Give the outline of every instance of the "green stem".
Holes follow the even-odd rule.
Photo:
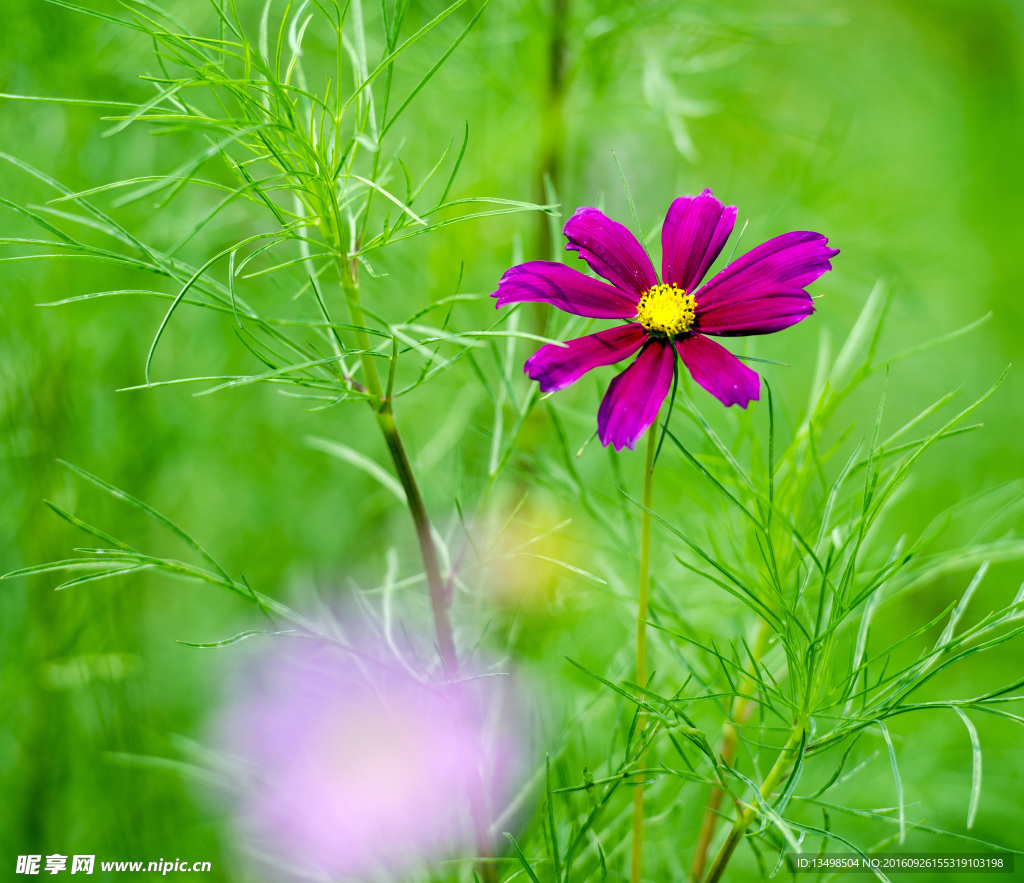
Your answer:
[[[397,477],[402,485],[415,527],[429,592],[438,649],[447,673],[452,676],[457,672],[458,664],[449,614],[445,585],[441,572],[430,521],[408,456],[394,416],[390,390],[385,394],[370,348],[369,336],[365,330],[365,316],[361,306],[355,265],[339,257],[339,266],[345,298],[353,325],[359,326],[355,332],[367,391],[371,397],[369,401],[389,451]]]
[[[716,883],[721,879],[728,863],[749,826],[758,813],[757,803],[739,812],[730,832],[722,846],[709,871],[705,883]],[[802,724],[794,727],[789,739],[761,787],[760,791],[761,799],[767,801],[774,790],[785,778],[793,763],[793,749],[800,744],[804,728]]]
[[[638,600],[636,665],[637,674],[636,683],[643,692],[647,682],[647,644],[646,623],[648,616],[649,575],[650,563],[651,509],[652,505],[654,464],[657,445],[657,434],[653,426],[648,430],[642,498],[640,570]],[[631,857],[631,883],[640,883],[642,872],[643,820],[644,788],[638,784],[633,790],[633,829]],[[642,711],[638,714],[636,731],[641,739],[645,721]]]
[[[442,575],[429,517],[394,416],[391,392],[395,355],[392,356],[392,371],[386,392],[382,387],[373,357],[369,354],[370,340],[365,330],[356,330],[358,346],[363,351],[360,355],[366,387],[371,396],[370,402],[389,451],[397,477],[401,483],[415,527],[428,587],[438,648],[446,673],[452,677],[458,672],[458,662],[450,619],[446,587]],[[487,822],[486,803],[478,783],[470,783],[469,799],[479,855],[477,873],[482,883],[498,883],[499,873],[493,858],[495,851]],[[365,328],[365,316],[361,306],[355,267],[341,260],[343,286],[352,324]]]
[[[357,328],[354,332],[360,352],[359,357],[364,376],[364,381],[367,391],[377,402],[370,401],[376,412],[383,408],[384,394],[374,359],[370,352],[371,346],[369,336],[366,330],[366,320],[362,307],[359,293],[357,271],[353,262],[346,261],[343,257],[339,257],[339,266],[342,282],[342,287],[351,321]]]
[[[699,883],[703,877],[707,859],[707,853],[715,833],[720,807],[725,794],[721,787],[712,785],[690,871],[690,883]],[[756,701],[749,699],[745,695],[734,700],[729,718],[723,725],[723,740],[720,754],[725,765],[731,765],[735,757],[739,740],[737,725],[741,726],[748,718]],[[755,667],[767,650],[770,634],[767,624],[760,619],[753,652]],[[756,672],[741,682],[740,693],[749,694],[756,688]]]
[[[447,599],[429,519],[409,460],[396,424],[390,400],[385,400],[381,410],[377,412],[377,420],[390,452],[397,476],[405,491],[408,504],[415,526],[427,580],[439,652],[447,672],[452,676],[456,673],[458,665],[449,616]]]
[[[565,142],[564,108],[569,61],[568,52],[568,25],[570,0],[550,0],[549,18],[547,82],[540,115],[540,158],[536,186],[538,203],[543,204],[550,202],[551,191],[558,195],[561,191],[561,174],[564,160]],[[557,246],[552,237],[552,218],[542,212],[538,217],[538,254],[541,258],[557,260]]]

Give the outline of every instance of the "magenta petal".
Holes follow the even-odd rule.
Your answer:
[[[598,274],[619,288],[636,294],[637,298],[658,283],[656,273],[647,254],[631,232],[624,226],[612,220],[597,209],[584,207],[578,209],[567,222],[563,231],[568,241],[566,250],[575,251]]]
[[[760,380],[757,373],[747,366],[720,344],[699,334],[694,334],[676,342],[675,346],[680,358],[696,382],[727,406],[737,404],[745,409],[750,401],[759,399]]]
[[[633,448],[644,433],[655,421],[663,401],[671,387],[674,369],[674,355],[671,347],[665,343],[653,342],[642,350],[632,364],[612,380],[599,408],[598,419],[598,432],[601,443],[606,446],[612,444],[618,451],[623,447]]]
[[[548,344],[542,347],[525,362],[524,370],[532,379],[539,382],[541,391],[546,393],[561,389],[573,383],[591,369],[619,362],[636,352],[648,337],[641,324],[631,323],[569,341],[563,346]]]
[[[827,238],[821,234],[805,231],[796,231],[778,236],[752,250],[723,269],[695,293],[698,326],[703,329],[703,316],[717,309],[741,303],[748,303],[776,294],[782,289],[803,289],[831,268],[830,258],[838,254],[838,250],[827,247]]]
[[[491,295],[496,298],[498,307],[511,303],[528,301],[549,303],[566,312],[591,318],[612,319],[632,318],[636,315],[638,298],[634,299],[631,292],[623,291],[557,262],[534,261],[512,267],[503,275],[497,291]]]
[[[663,263],[663,282],[675,285],[687,292],[691,292],[698,285],[722,250],[733,229],[737,215],[737,206],[726,206],[713,196],[711,189],[705,189],[698,197],[679,197],[672,202],[662,229]]]
[[[706,334],[728,336],[765,334],[781,330],[797,323],[814,312],[813,300],[803,288],[781,287],[761,289],[749,301],[739,297],[728,300],[700,315],[699,324],[700,331]]]

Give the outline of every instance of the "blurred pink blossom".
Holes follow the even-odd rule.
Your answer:
[[[245,840],[280,869],[345,878],[365,878],[402,870],[416,861],[477,854],[473,828],[507,798],[521,755],[501,705],[507,698],[507,678],[485,678],[438,685],[414,677],[390,653],[354,651],[314,639],[279,641],[256,667],[253,677],[222,717],[221,743],[242,761],[243,783],[237,802],[238,822]]]

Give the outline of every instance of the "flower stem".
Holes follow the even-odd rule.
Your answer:
[[[403,487],[415,526],[427,580],[439,652],[448,674],[454,675],[458,667],[448,609],[448,603],[430,523],[414,474],[395,421],[390,400],[386,400],[377,415],[377,419],[392,458],[396,473]]]
[[[730,832],[722,846],[709,871],[705,883],[718,883],[724,873],[727,865],[750,824],[758,813],[757,803],[740,810]],[[761,787],[760,792],[761,800],[767,800],[773,791],[783,780],[793,764],[793,749],[800,744],[804,726],[800,724],[794,728],[787,742]]]
[[[652,426],[648,431],[642,497],[640,570],[638,600],[636,667],[636,683],[643,692],[647,682],[647,645],[646,622],[648,615],[651,519],[650,509],[652,505],[654,464],[657,445],[657,434]],[[633,829],[631,859],[631,883],[640,883],[642,871],[644,789],[642,785],[636,785],[633,791]],[[636,733],[642,739],[645,720],[641,710],[637,719]]]
[[[390,392],[384,393],[370,347],[369,335],[363,330],[365,318],[361,305],[355,268],[342,257],[339,262],[344,293],[352,323],[358,327],[355,331],[366,388],[370,396],[370,404],[389,451],[397,477],[401,483],[415,527],[429,592],[438,649],[447,674],[453,675],[457,672],[458,664],[449,614],[447,597],[429,517],[395,419]]]
[[[352,324],[358,326],[355,333],[360,352],[360,359],[370,404],[389,451],[397,477],[402,486],[415,527],[429,592],[438,649],[447,675],[452,678],[458,672],[458,662],[450,620],[446,587],[442,577],[431,525],[415,475],[395,419],[390,389],[384,391],[370,349],[369,336],[365,330],[365,319],[360,300],[356,268],[343,258],[338,258],[343,289]],[[476,784],[470,784],[469,800],[479,855],[476,872],[483,883],[498,883],[499,873],[493,858],[495,852],[487,821],[486,803],[481,789]]]

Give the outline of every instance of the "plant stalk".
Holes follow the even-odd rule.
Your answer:
[[[640,573],[639,579],[636,662],[636,682],[642,694],[647,682],[647,630],[650,558],[651,515],[655,453],[657,448],[657,434],[654,427],[648,430],[642,497]],[[642,869],[644,790],[642,785],[636,785],[633,791],[633,815],[631,861],[631,883],[641,883]],[[636,731],[642,739],[645,720],[642,710],[638,713]]]
[[[561,174],[564,161],[565,137],[564,105],[566,96],[569,61],[568,44],[569,0],[551,0],[548,15],[549,26],[547,51],[548,57],[547,81],[540,116],[540,158],[536,186],[538,204],[551,202],[551,192],[561,193]],[[538,255],[546,260],[557,260],[557,247],[552,236],[551,217],[543,213],[538,216]]]
[[[358,272],[355,262],[346,260],[341,251],[340,241],[332,237],[337,254],[342,288],[352,325],[356,326],[355,337],[369,402],[382,434],[415,524],[433,617],[438,652],[446,674],[453,678],[459,670],[459,660],[455,647],[446,588],[443,581],[430,521],[409,455],[401,439],[392,404],[390,379],[387,391],[383,388],[374,358],[370,353],[370,336],[366,331],[366,317],[359,299]],[[495,847],[487,827],[485,801],[479,788],[470,785],[469,799],[479,858],[476,864],[476,871],[482,883],[499,883],[498,866],[494,863]]]
[[[450,618],[446,586],[442,576],[431,525],[415,475],[395,419],[390,387],[384,391],[370,348],[369,336],[365,330],[365,315],[361,306],[355,265],[339,256],[339,266],[344,294],[353,325],[358,326],[355,332],[366,389],[370,396],[369,401],[391,457],[397,478],[402,486],[414,524],[428,586],[438,650],[447,675],[453,678],[459,669]],[[499,873],[493,858],[495,850],[488,828],[484,795],[479,787],[471,784],[469,798],[471,812],[480,858],[476,866],[481,883],[498,883]]]
[[[724,873],[727,865],[749,826],[758,813],[757,804],[740,810],[730,832],[718,853],[708,873],[705,883],[718,883]],[[802,724],[795,727],[791,735],[761,787],[760,791],[761,799],[767,801],[774,790],[785,778],[793,763],[793,748],[799,745],[804,728]]]
[[[450,621],[444,581],[441,574],[436,548],[434,544],[431,526],[414,474],[395,421],[390,399],[386,399],[377,414],[377,420],[391,455],[397,476],[405,492],[409,508],[414,522],[428,585],[438,647],[445,669],[450,676],[457,672],[458,665]]]
[[[441,572],[430,521],[408,456],[395,419],[390,392],[385,393],[372,355],[369,336],[365,330],[365,317],[361,305],[355,266],[339,256],[339,266],[345,298],[353,325],[359,326],[355,332],[366,388],[371,397],[369,401],[391,457],[396,475],[402,485],[414,524],[428,586],[438,650],[447,674],[452,677],[459,669],[449,614],[447,594]]]
[[[725,793],[723,789],[717,785],[712,785],[697,842],[689,877],[691,883],[700,883],[703,877],[707,861],[707,854],[717,826],[721,804]],[[739,737],[736,725],[742,725],[749,717],[756,703],[744,696],[734,702],[729,721],[724,724],[722,749],[720,753],[725,766],[732,766],[738,747]],[[767,624],[762,620],[759,624],[753,652],[755,663],[760,661],[767,648],[769,633]],[[747,677],[740,688],[741,692],[748,693],[753,689],[753,679]]]
[[[368,352],[371,348],[369,336],[365,330],[366,322],[360,299],[357,272],[353,262],[346,261],[344,257],[338,256],[339,268],[342,281],[342,287],[351,321],[357,327],[354,333],[360,352],[359,357],[367,390],[376,402],[371,400],[371,405],[378,413],[383,406],[385,396],[373,356]]]

